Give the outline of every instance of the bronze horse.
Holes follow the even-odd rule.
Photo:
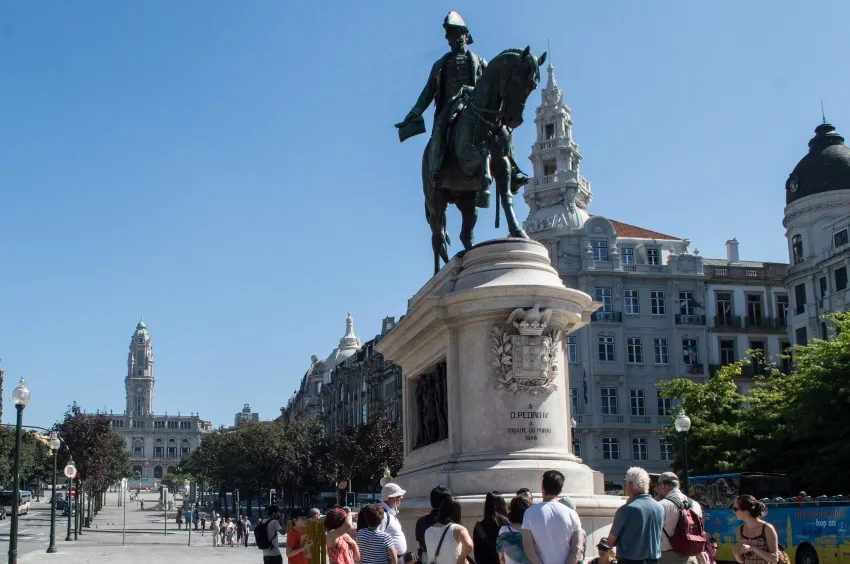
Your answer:
[[[539,68],[546,60],[546,52],[538,59],[526,49],[509,49],[496,56],[487,66],[473,90],[459,93],[444,111],[451,112],[454,107],[458,112],[449,131],[449,141],[444,163],[441,187],[435,188],[429,174],[429,147],[425,148],[422,164],[422,173],[426,218],[431,229],[435,274],[440,270],[440,261],[449,262],[447,247],[450,243],[446,228],[446,211],[449,203],[454,203],[463,216],[460,238],[466,252],[474,245],[473,232],[478,216],[477,208],[489,207],[490,185],[495,179],[497,196],[495,227],[499,227],[499,204],[504,212],[510,237],[529,238],[518,222],[513,209],[513,196],[520,188],[512,183],[512,172],[503,127],[509,131],[522,124],[524,107],[528,97],[536,88],[540,79]]]

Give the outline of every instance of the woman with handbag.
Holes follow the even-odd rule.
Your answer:
[[[436,523],[425,531],[426,552],[432,562],[422,564],[465,564],[466,558],[473,549],[473,543],[467,529],[460,524],[461,518],[461,505],[455,497],[447,497],[441,504]]]

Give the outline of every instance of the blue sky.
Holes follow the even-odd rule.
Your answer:
[[[582,172],[594,185],[591,212],[689,239],[706,256],[723,256],[725,240],[737,236],[743,259],[787,261],[782,223],[784,183],[820,119],[820,101],[839,132],[850,134],[846,37],[850,4],[837,0],[805,4],[791,1],[733,2],[628,1],[308,2],[252,1],[44,2],[8,0],[0,16],[0,357],[7,374],[3,392],[4,422],[12,418],[10,390],[23,375],[33,393],[26,421],[49,426],[74,399],[86,408],[123,410],[127,346],[142,313],[153,337],[157,380],[154,403],[157,412],[198,412],[216,424],[229,424],[246,399],[265,418],[276,417],[309,364],[310,354],[327,355],[343,334],[345,314],[352,311],[361,340],[377,334],[383,316],[403,314],[408,299],[430,276],[429,234],[423,215],[418,171],[425,135],[399,145],[393,123],[403,118],[418,96],[431,65],[446,49],[441,22],[448,9],[458,9],[472,29],[475,51],[488,60],[504,48],[529,45],[539,55],[550,40],[556,76],[573,113],[575,137],[583,156]],[[514,142],[524,160],[533,141],[534,93]],[[497,236],[489,220],[480,222],[478,241]],[[449,227],[453,237],[460,227],[454,214]]]

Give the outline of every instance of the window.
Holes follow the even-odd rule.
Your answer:
[[[630,389],[630,411],[632,416],[646,416],[645,394],[645,390],[641,389]]]
[[[621,248],[621,260],[622,264],[635,264],[634,252],[634,248],[630,247]]]
[[[629,314],[636,315],[640,313],[639,303],[639,299],[638,290],[624,290],[624,313]]]
[[[834,237],[834,245],[836,248],[845,245],[847,245],[850,240],[848,237],[848,230],[846,228],[834,234],[833,239]]]
[[[698,361],[698,356],[697,339],[683,338],[682,342],[683,350],[683,356],[684,364],[689,365],[695,365]]]
[[[144,413],[143,404],[144,406],[144,398],[141,396],[134,396],[134,413],[139,415]]]
[[[570,409],[572,414],[576,414],[580,413],[579,390],[578,388],[570,388]]]
[[[782,358],[780,358],[780,369],[782,373],[787,374],[790,372],[792,363],[791,355],[792,351],[790,350],[791,344],[787,341],[780,341],[780,349],[782,353]]]
[[[596,289],[595,287],[596,301],[600,302],[604,305],[597,311],[606,312],[612,312],[612,288],[602,288],[598,287]]]
[[[164,429],[165,427],[165,422],[163,421],[154,421],[154,428],[157,429]]]
[[[368,405],[364,404],[361,407],[361,424],[366,425],[368,422],[368,411],[367,406]]]
[[[556,165],[555,161],[545,161],[543,164],[543,170],[544,176],[549,176],[555,174],[556,170]]]
[[[545,124],[545,139],[548,140],[553,139],[555,136],[555,125],[550,123],[551,124]]]
[[[765,341],[750,341],[749,347],[753,352],[750,359],[755,374],[763,374],[765,365]]]
[[[806,293],[805,282],[800,284],[796,285],[794,290],[795,296],[795,314],[801,314],[805,312],[806,297]]]
[[[322,383],[320,382],[316,382],[315,385],[315,395],[320,395],[322,390]]]
[[[828,285],[826,277],[820,277],[819,282],[820,298],[822,299],[826,297],[828,293]]]
[[[164,447],[160,446],[155,446],[154,449],[154,457],[157,458],[163,458],[164,456]]]
[[[762,321],[762,298],[761,294],[747,294],[746,298],[748,322],[751,325],[756,326],[760,326]]]
[[[631,337],[627,339],[627,362],[629,363],[638,364],[643,362],[642,355],[642,347],[641,338],[635,338]]]
[[[727,365],[736,362],[735,341],[731,340],[722,339],[719,341],[720,359],[721,365]]]
[[[672,398],[664,398],[659,395],[657,398],[657,416],[665,416],[670,415],[673,407],[673,402]]]
[[[801,264],[804,260],[803,245],[801,235],[794,235],[792,238],[792,259],[793,264]]]
[[[806,327],[800,327],[795,330],[795,340],[797,345],[802,346],[807,346],[807,334]]]
[[[608,242],[600,240],[594,240],[591,242],[593,251],[593,257],[595,261],[608,261]]]
[[[650,295],[651,315],[663,315],[666,313],[665,296],[663,291],[650,291]]]
[[[674,461],[675,446],[672,440],[665,438],[659,440],[660,457],[662,461]]]
[[[602,412],[605,415],[618,415],[618,403],[617,388],[601,388]]]
[[[598,356],[600,361],[615,361],[614,348],[614,336],[606,336],[600,335],[598,338]]]
[[[717,324],[727,326],[732,325],[733,310],[732,295],[728,292],[718,292],[716,295]]]
[[[191,422],[189,421],[181,421],[180,424],[180,428],[186,430],[191,429]]]
[[[575,335],[571,335],[566,337],[567,349],[568,363],[578,363],[578,358],[577,339]]]
[[[132,422],[132,427],[135,428],[144,428],[144,421],[142,420],[134,419]]]
[[[581,458],[581,442],[580,437],[573,436],[572,441],[573,453],[575,457]]]
[[[777,295],[776,299],[777,305],[777,317],[780,327],[787,327],[787,322],[789,303],[787,295]]]
[[[620,456],[619,451],[619,442],[617,438],[609,437],[603,437],[603,459],[608,460],[619,460]]]
[[[668,339],[664,338],[656,338],[653,340],[654,350],[654,364],[669,364],[669,352]]]
[[[647,461],[647,438],[633,438],[632,441],[632,456],[633,460],[638,461]]]
[[[843,267],[836,268],[834,272],[834,287],[836,292],[841,291],[846,289],[848,285],[848,278],[846,266],[841,266]]]
[[[650,265],[661,265],[660,249],[647,249],[647,263]]]
[[[821,332],[821,339],[826,340],[828,340],[828,331],[827,326],[825,322],[821,322],[820,326]]]
[[[681,315],[695,315],[695,309],[694,292],[679,292],[679,307]]]
[[[174,446],[169,446],[167,450],[168,452],[168,458],[177,458],[177,448]]]
[[[143,454],[144,450],[142,446],[134,446],[133,449],[133,456],[136,457],[143,457]]]

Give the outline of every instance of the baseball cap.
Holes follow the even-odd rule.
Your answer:
[[[659,475],[659,483],[679,482],[679,478],[675,473],[671,472],[665,472]]]
[[[406,490],[404,490],[394,482],[391,482],[382,487],[381,494],[381,500],[386,502],[389,498],[402,496],[406,494]]]
[[[611,548],[608,542],[607,538],[602,538],[596,546],[597,546],[597,548],[606,550],[610,550]]]

